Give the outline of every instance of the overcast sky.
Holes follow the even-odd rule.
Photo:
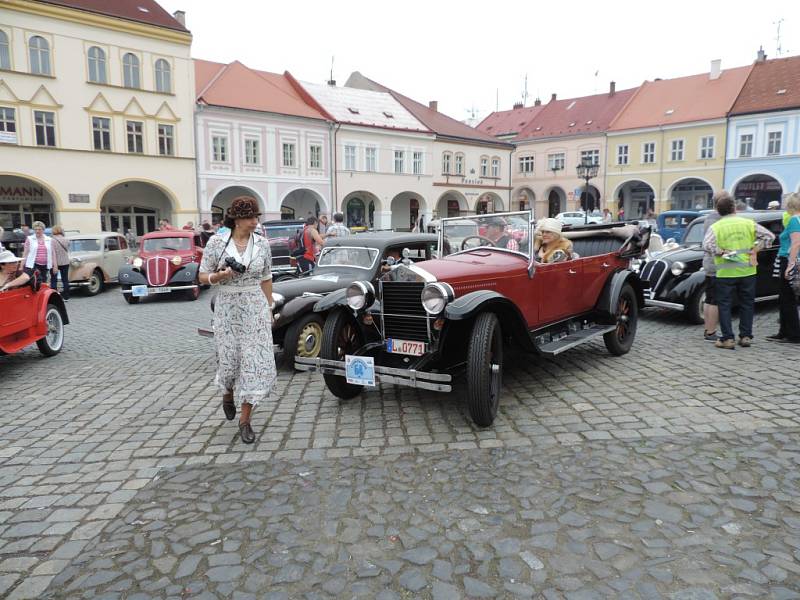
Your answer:
[[[782,18],[781,41],[784,56],[800,54],[800,0],[760,0],[751,4],[704,0],[660,2],[629,1],[591,2],[580,0],[548,2],[406,0],[389,2],[379,0],[262,2],[254,0],[158,0],[170,12],[181,9],[187,12],[187,25],[194,35],[192,54],[197,58],[229,62],[237,59],[249,66],[273,72],[289,71],[301,80],[326,82],[334,56],[334,77],[341,86],[354,69],[419,101],[439,100],[439,110],[463,121],[474,107],[480,119],[498,106],[502,111],[521,99],[527,73],[528,105],[539,95],[546,102],[555,91],[560,99],[603,92],[613,79],[619,89],[636,86],[646,79],[665,78],[707,72],[712,59],[721,58],[723,69],[752,63],[761,44],[769,57],[776,57],[777,21]]]

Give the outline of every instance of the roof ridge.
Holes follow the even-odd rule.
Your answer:
[[[228,68],[228,64],[220,63],[215,63],[221,65],[219,69],[216,74],[212,77],[203,89],[196,96],[196,101],[203,97],[204,94],[210,90],[210,89],[216,82],[222,74]],[[211,62],[210,60],[205,62]]]

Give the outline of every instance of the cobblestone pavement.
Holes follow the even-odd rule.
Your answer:
[[[501,411],[492,429],[473,428],[460,401],[463,389],[446,396],[388,386],[340,404],[315,375],[281,373],[276,403],[255,412],[256,444],[247,448],[238,441],[235,425],[225,422],[212,386],[213,347],[194,330],[209,320],[207,292],[196,303],[164,298],[128,307],[114,288],[94,298],[76,297],[68,306],[71,319],[63,353],[45,360],[33,349],[0,360],[0,597],[23,598],[83,596],[85,590],[123,585],[121,573],[146,573],[129,590],[163,584],[150,596],[167,597],[186,583],[175,597],[223,596],[232,589],[211,578],[238,570],[204,553],[239,554],[237,589],[244,594],[260,572],[275,593],[337,596],[337,586],[371,598],[377,585],[407,597],[481,597],[488,585],[502,598],[511,579],[542,592],[601,590],[639,568],[648,575],[635,578],[630,591],[648,597],[648,590],[705,590],[725,596],[760,590],[800,590],[800,576],[794,556],[796,453],[785,433],[800,427],[800,394],[786,373],[796,373],[797,352],[762,340],[777,327],[775,305],[758,308],[755,347],[730,351],[716,350],[676,315],[647,310],[631,355],[615,359],[598,342],[551,360],[518,357],[506,368]],[[664,539],[662,552],[698,563],[696,581],[661,581],[650,574],[658,545],[645,552],[642,539]],[[359,577],[359,548],[375,550],[399,572],[374,563],[375,579]],[[437,554],[425,563],[407,565],[402,554],[419,546]],[[613,543],[626,540],[615,555],[598,554],[594,542]],[[488,542],[514,538],[520,549],[514,556]],[[730,564],[750,546],[768,557]],[[201,541],[204,533],[217,531],[242,543]],[[449,579],[437,576],[431,569],[446,559],[454,569]],[[570,512],[589,520],[578,526],[558,519]],[[469,548],[482,543],[491,558],[476,558]],[[534,546],[529,540],[550,534],[552,547]],[[186,536],[192,521],[215,525]],[[272,548],[294,548],[300,539],[303,548],[273,557]],[[653,502],[673,520],[647,514]],[[587,567],[598,562],[611,569],[606,576]],[[304,501],[313,530],[302,528]],[[157,518],[146,515],[144,502],[154,502]],[[245,510],[246,489],[253,491],[252,511]],[[285,538],[272,528],[279,519],[286,527]],[[221,494],[237,499],[222,511]],[[638,557],[627,568],[617,555]],[[634,528],[649,518],[656,530]],[[198,560],[185,582],[178,575]],[[702,579],[717,572],[728,574],[712,582]],[[733,576],[751,568],[751,581]],[[248,511],[258,522],[244,527]],[[560,572],[577,561],[580,571]],[[337,554],[350,549],[354,563]],[[384,537],[367,533],[382,525]],[[671,452],[690,454],[669,462]],[[473,502],[489,512],[468,511]],[[601,494],[596,503],[581,497]],[[118,597],[136,597],[120,588]],[[319,549],[308,539],[319,535]],[[695,480],[707,486],[681,485]]]

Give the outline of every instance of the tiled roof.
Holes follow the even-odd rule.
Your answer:
[[[608,131],[616,131],[685,123],[715,119],[725,117],[734,103],[751,70],[751,65],[722,71],[718,79],[711,79],[708,73],[663,80],[647,81],[638,90],[622,112],[612,122]]]
[[[442,136],[487,143],[500,144],[501,142],[494,137],[476,129],[412,99],[398,92],[368,78],[356,71],[352,73],[345,86],[363,89],[370,89],[385,92],[390,94],[422,123],[429,129],[438,135]]]
[[[319,119],[325,118],[320,112],[305,102],[285,75],[251,69],[238,61],[226,64],[194,59],[197,102],[208,105],[243,109]]]
[[[771,59],[764,62],[754,64],[749,76],[730,112],[731,115],[747,114],[751,113],[800,108],[800,55],[786,58]]]
[[[156,2],[152,0],[35,0],[42,3],[57,5],[80,10],[171,29],[184,32],[189,32],[186,28]]]
[[[636,92],[636,88],[614,92],[561,100],[552,100],[546,104],[531,122],[515,136],[515,141],[575,135],[584,135],[605,132],[612,121]]]
[[[483,133],[497,137],[502,136],[515,136],[527,126],[543,109],[543,105],[524,107],[510,110],[493,112],[484,119],[476,128]]]
[[[302,82],[303,87],[336,121],[341,123],[430,133],[425,125],[419,121],[389,93],[355,88]]]

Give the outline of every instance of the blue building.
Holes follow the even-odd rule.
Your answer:
[[[759,209],[766,208],[771,201],[780,200],[783,194],[800,191],[800,56],[767,60],[763,51],[759,51],[758,59],[729,114],[725,170],[725,188],[752,207]]]

